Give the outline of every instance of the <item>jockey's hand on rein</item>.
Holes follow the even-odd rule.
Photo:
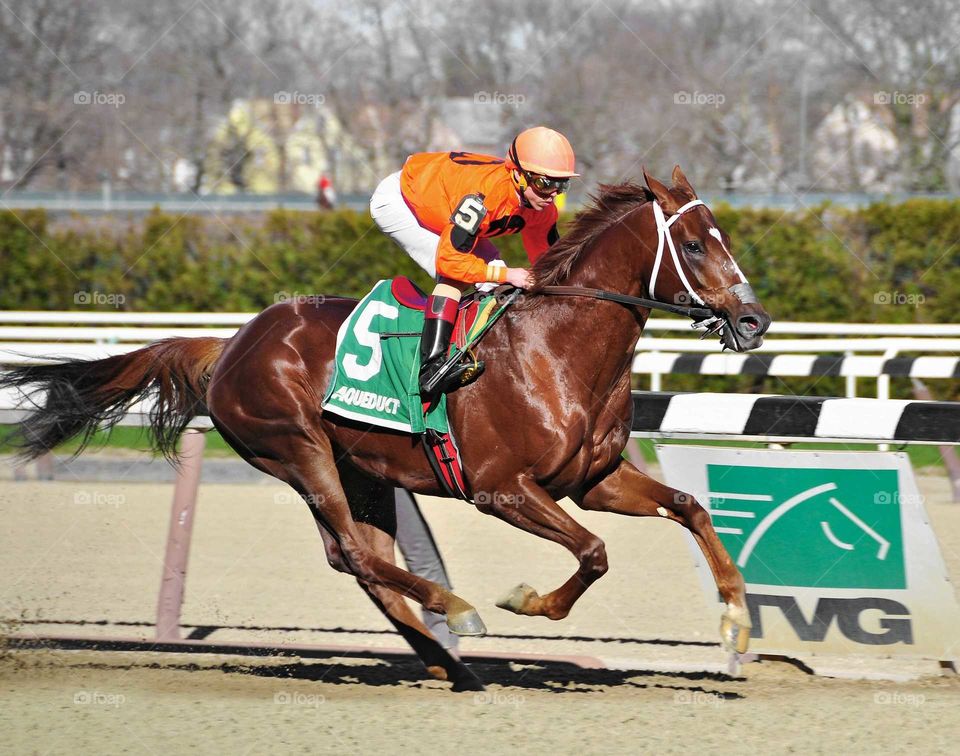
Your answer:
[[[518,288],[525,289],[531,288],[534,282],[533,277],[529,270],[525,268],[508,268],[506,275],[506,282]]]

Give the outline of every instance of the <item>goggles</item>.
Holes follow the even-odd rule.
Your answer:
[[[553,193],[560,194],[566,192],[569,184],[569,178],[552,178],[547,176],[536,174],[524,174],[529,184],[536,192],[542,196],[548,196]]]

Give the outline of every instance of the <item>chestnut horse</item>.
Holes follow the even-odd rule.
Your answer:
[[[628,184],[606,188],[574,222],[568,234],[534,265],[535,285],[520,304],[512,306],[476,349],[488,367],[482,379],[448,396],[448,415],[457,437],[477,509],[566,548],[577,558],[580,567],[562,586],[542,595],[524,583],[511,591],[498,605],[518,614],[564,619],[580,596],[609,569],[603,541],[573,520],[556,502],[567,496],[583,509],[668,518],[690,530],[705,555],[726,605],[721,624],[722,639],[730,647],[745,652],[750,625],[742,577],[715,533],[708,514],[693,497],[650,479],[622,457],[631,427],[631,364],[649,309],[594,298],[547,295],[551,286],[577,287],[707,306],[725,345],[738,351],[758,347],[770,321],[730,254],[728,238],[677,166],[670,188],[643,172],[648,188]],[[329,564],[353,576],[415,650],[433,676],[453,681],[455,689],[480,689],[483,685],[461,661],[440,646],[404,601],[405,596],[444,616],[453,633],[478,636],[486,631],[477,611],[463,598],[394,564],[393,486],[429,496],[443,493],[421,447],[411,435],[356,423],[322,411],[321,402],[333,372],[337,331],[357,303],[349,298],[319,298],[274,304],[229,338],[168,339],[122,356],[17,369],[0,379],[7,386],[40,388],[45,397],[19,430],[26,454],[36,455],[77,434],[88,440],[95,428],[114,424],[132,402],[149,394],[157,395],[151,422],[156,449],[175,456],[177,437],[194,415],[206,412],[228,443],[251,465],[290,484],[306,501],[321,531]]]

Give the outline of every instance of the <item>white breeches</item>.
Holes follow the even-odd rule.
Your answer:
[[[373,218],[382,231],[389,236],[423,269],[433,278],[436,278],[436,254],[440,236],[421,225],[403,197],[400,184],[400,171],[385,177],[373,193],[370,203],[370,211]],[[480,239],[471,254],[489,262],[500,259],[499,252],[493,243],[486,239]]]

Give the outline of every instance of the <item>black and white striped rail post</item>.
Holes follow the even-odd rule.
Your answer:
[[[960,464],[956,466],[952,446],[960,443],[960,403],[955,402],[713,393],[681,393],[633,391],[634,412],[631,435],[635,437],[725,440],[748,440],[766,442],[803,442],[929,444],[952,447],[944,458],[954,493],[954,501],[960,500]]]

